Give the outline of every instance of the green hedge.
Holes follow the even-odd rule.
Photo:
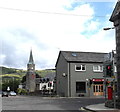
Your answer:
[[[26,89],[24,89],[18,88],[17,91],[18,94],[22,95],[26,95],[28,93]]]

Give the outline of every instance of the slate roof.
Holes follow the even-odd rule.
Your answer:
[[[56,73],[55,72],[47,74],[44,78],[49,78],[50,81],[53,81],[55,77]],[[40,83],[40,79],[42,78],[36,78],[36,84],[39,84]]]
[[[40,82],[40,78],[36,78],[35,82],[37,83],[35,84],[39,84]]]
[[[29,60],[28,64],[34,64],[33,55],[32,56],[32,51],[31,49],[30,54]]]
[[[91,52],[83,52],[69,51],[60,51],[60,52],[66,60],[66,61],[71,62],[104,62],[105,58],[105,54],[106,55],[109,53],[105,53]]]
[[[120,0],[118,0],[114,9],[110,18],[110,21],[114,22],[114,20],[118,14],[120,17]]]
[[[47,78],[49,78],[51,82],[53,79],[54,81],[55,75],[57,73],[53,72],[48,74],[44,77]]]

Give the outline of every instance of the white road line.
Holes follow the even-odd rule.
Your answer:
[[[80,108],[78,109],[81,110],[88,112],[92,112],[85,109],[82,107]]]

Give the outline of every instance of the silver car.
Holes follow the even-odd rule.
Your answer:
[[[10,91],[9,95],[12,96],[16,96],[16,93],[14,91]]]

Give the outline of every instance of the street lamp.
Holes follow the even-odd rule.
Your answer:
[[[103,30],[106,30],[115,29],[115,27],[106,27],[108,28],[103,28]]]

